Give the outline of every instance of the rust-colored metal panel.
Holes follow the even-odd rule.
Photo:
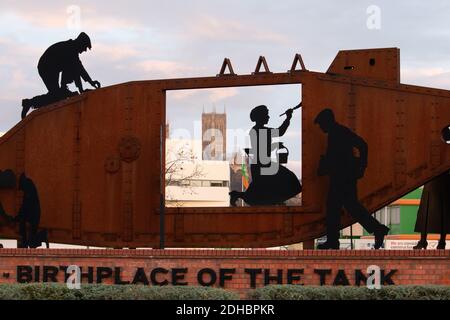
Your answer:
[[[389,81],[399,83],[400,81],[400,50],[397,48],[385,48],[381,49],[361,50],[345,50],[339,52],[326,73],[331,74],[343,75],[353,77],[359,77],[367,79],[373,79]]]
[[[367,208],[372,212],[393,201],[450,168],[450,147],[441,140],[440,131],[450,124],[450,91],[399,84],[399,50],[388,49],[340,51],[327,73],[310,72],[305,70],[282,73],[270,73],[132,82],[101,89],[58,103],[34,112],[0,138],[0,170],[11,169],[19,176],[24,171],[35,183],[40,194],[42,214],[40,227],[48,229],[50,242],[115,247],[157,247],[159,243],[160,171],[161,161],[159,148],[165,123],[166,92],[171,90],[283,84],[301,84],[303,105],[302,122],[302,158],[303,206],[296,207],[166,208],[166,245],[174,247],[265,247],[304,241],[321,236],[325,233],[325,202],[328,180],[316,174],[320,157],[326,150],[326,137],[312,121],[322,109],[329,107],[334,110],[337,121],[354,130],[367,141],[369,148],[368,166],[365,177],[359,181],[359,197]],[[16,213],[21,203],[21,193],[15,190],[0,190],[0,200],[8,213]],[[1,237],[18,238],[18,227],[0,220],[0,233]],[[354,221],[344,212],[343,228]],[[343,69],[352,64],[353,69]]]

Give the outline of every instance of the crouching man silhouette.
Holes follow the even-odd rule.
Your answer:
[[[40,217],[41,213],[40,204],[37,188],[31,179],[22,174],[19,179],[19,190],[23,192],[23,199],[22,204],[17,215],[13,217],[7,214],[0,202],[0,216],[5,217],[8,222],[18,222],[19,224],[20,241],[18,243],[18,248],[36,248],[41,246],[42,242],[46,242],[46,247],[49,248],[47,229],[39,230]]]
[[[319,176],[329,175],[330,183],[327,199],[326,219],[327,233],[327,241],[319,245],[317,249],[339,249],[340,212],[343,206],[369,233],[374,233],[375,237],[375,249],[381,248],[383,244],[385,235],[389,233],[389,228],[379,223],[364,207],[358,200],[357,193],[357,180],[363,177],[367,165],[368,147],[365,141],[348,128],[336,122],[332,109],[325,109],[318,114],[314,122],[319,125],[322,131],[328,135],[328,143],[326,154],[321,157],[318,173]],[[354,156],[353,151],[353,147],[359,150],[359,158]]]
[[[22,102],[22,112],[21,116],[23,120],[31,108],[36,109],[69,97],[77,95],[78,93],[69,91],[67,85],[74,82],[80,94],[86,91],[83,87],[81,79],[87,82],[94,88],[100,88],[101,84],[97,81],[93,81],[80,60],[78,55],[92,48],[91,41],[89,37],[86,33],[82,32],[75,40],[70,40],[57,43],[49,47],[44,53],[40,59],[38,65],[38,72],[48,90],[47,94],[35,97],[31,99],[24,99]],[[61,75],[61,86],[60,83],[60,73]]]

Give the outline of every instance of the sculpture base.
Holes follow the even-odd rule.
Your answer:
[[[409,250],[345,250],[339,251],[297,250],[293,251],[279,250],[182,250],[178,249],[156,250],[128,250],[28,249],[0,249],[0,283],[65,282],[65,269],[72,265],[80,266],[82,274],[82,283],[165,285],[197,285],[220,287],[231,290],[237,291],[243,295],[250,289],[270,284],[337,285],[366,286],[369,274],[368,267],[379,267],[382,285],[450,285],[450,250],[413,251]]]

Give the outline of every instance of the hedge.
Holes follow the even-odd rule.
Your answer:
[[[67,286],[60,284],[0,284],[0,300],[235,300],[239,299],[238,294],[221,289],[205,287],[174,286],[162,287],[143,286],[133,285],[82,285],[80,290],[69,289]]]
[[[128,285],[83,285],[80,290],[72,290],[61,284],[0,284],[0,300],[235,300],[239,299],[239,294],[222,289],[206,287],[174,286],[161,287]],[[338,287],[324,286],[320,287],[310,286],[282,285],[273,285],[249,291],[246,298],[254,300],[450,300],[450,286],[385,286],[378,290],[371,290],[365,287]]]
[[[450,300],[450,286],[384,286],[380,289],[369,289],[365,287],[340,287],[324,286],[320,287],[316,286],[280,285],[273,285],[249,291],[248,299],[259,300]]]

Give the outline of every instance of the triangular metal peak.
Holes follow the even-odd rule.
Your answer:
[[[268,66],[267,62],[264,56],[260,56],[257,63],[254,74],[271,73]],[[263,66],[264,66],[265,71],[261,72],[260,70],[262,65]]]
[[[220,72],[217,76],[233,75],[237,75],[234,72],[231,62],[229,58],[225,58],[222,65]],[[225,72],[227,67],[228,67],[229,72],[227,75]]]
[[[301,54],[296,53],[294,60],[292,64],[292,66],[289,72],[303,71],[307,71],[307,69],[305,67]],[[301,69],[301,70],[296,69],[296,68],[299,62],[300,63]]]

